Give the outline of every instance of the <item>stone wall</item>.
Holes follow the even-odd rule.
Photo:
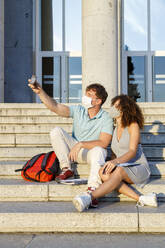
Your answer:
[[[4,0],[5,32],[5,50],[4,48],[5,56],[5,82],[4,86],[5,90],[5,94],[4,101],[6,102],[25,103],[32,102],[32,93],[27,84],[27,79],[31,76],[32,72],[33,65],[32,61],[33,61],[32,35],[33,29],[32,15],[33,11],[32,7],[33,7],[33,0]]]

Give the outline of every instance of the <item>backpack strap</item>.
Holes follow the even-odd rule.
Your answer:
[[[49,151],[46,155],[45,153],[45,156],[42,162],[41,167],[41,168],[44,172],[47,164],[47,161],[49,157],[53,152],[52,150],[50,153]]]
[[[40,175],[42,172],[43,171],[49,175],[52,175],[52,173],[51,173],[46,170],[45,170],[47,163],[47,161],[52,153],[53,153],[53,151],[49,151],[51,152],[46,153],[42,161],[41,166],[41,170],[37,172],[39,173],[36,174],[36,178],[38,175],[40,181]]]
[[[52,165],[49,169],[53,174],[56,174],[58,172],[59,168],[59,161],[57,157],[56,156],[54,163]]]
[[[37,161],[40,156],[44,154],[45,153],[41,153],[41,154],[36,155],[33,157],[31,158],[33,159],[28,160],[25,164],[22,169],[16,169],[15,172],[17,172],[25,170],[25,171],[31,167],[32,167],[35,162]]]
[[[41,165],[41,169],[46,173],[49,175],[55,174],[54,175],[58,172],[59,166],[59,161],[57,157],[55,159],[51,167],[47,170],[45,169],[47,162],[48,159],[51,154],[55,152],[54,151],[50,151],[52,152],[47,153],[44,158]],[[39,175],[40,173],[41,172],[36,173]]]

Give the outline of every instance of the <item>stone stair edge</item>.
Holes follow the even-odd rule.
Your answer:
[[[23,179],[17,180],[19,179],[0,179],[0,202],[21,201],[41,201],[39,202],[48,201],[58,202],[61,201],[65,202],[67,201],[71,201],[75,195],[79,194],[87,190],[87,185],[68,185],[58,184],[54,181],[49,182],[45,183],[39,183],[24,181]],[[157,195],[159,202],[165,201],[165,194],[164,190],[165,184],[165,179],[158,179],[156,180],[152,180],[142,189],[134,185],[131,186],[138,192],[145,194],[155,192]],[[115,201],[135,202],[134,200],[125,196],[114,191],[106,196],[101,198],[100,201],[112,201],[117,202]]]
[[[27,160],[33,156],[40,153],[52,151],[52,147],[48,145],[49,146],[35,146],[35,150],[34,151],[34,147],[26,146],[10,147],[6,146],[1,147],[0,160]],[[144,152],[145,153],[148,160],[152,160],[163,161],[165,160],[165,147],[163,146],[154,146],[146,145],[148,146],[143,146]],[[109,155],[110,149],[108,149],[108,157]]]
[[[34,202],[32,203],[22,203],[18,202],[13,204],[15,211],[6,203],[0,204],[1,209],[0,214],[0,232],[56,232],[98,232],[138,232],[138,211],[134,208],[134,204],[118,204],[113,204],[113,208],[108,205],[110,204],[104,203],[102,209],[94,210],[90,210],[87,212],[82,213],[78,213],[70,202],[66,203],[56,203],[56,204],[49,202],[39,204]]]
[[[27,162],[27,159],[17,160],[11,159],[13,160],[9,160],[5,159],[7,160],[0,160],[0,166],[18,166],[16,165],[20,166],[24,166],[22,165]],[[155,160],[156,161],[152,160],[153,161],[148,160],[148,162],[152,167],[156,166],[157,167],[165,167],[165,160],[159,160],[161,161]],[[78,167],[89,167],[89,165],[84,163],[80,163],[79,162]]]
[[[20,202],[9,204],[11,203],[0,203],[0,232],[3,233],[7,232],[11,233],[22,232],[26,233],[27,232],[41,232],[58,232],[68,232],[66,233],[74,232],[98,233],[102,232],[110,234],[116,232],[127,233],[132,232],[136,233],[140,232],[157,233],[157,232],[164,233],[165,231],[165,224],[164,220],[165,214],[165,203],[161,203],[158,208],[149,208],[147,207],[143,208],[135,207],[135,203],[130,203],[124,202],[120,203],[116,202],[107,203],[107,202],[102,203],[100,208],[96,209],[90,209],[82,213],[78,213],[70,202],[64,203],[65,202],[55,204],[51,202],[30,202],[26,203]]]
[[[27,107],[27,108],[31,106],[31,107],[38,106],[42,108],[46,108],[46,106],[42,103],[0,103],[0,107],[9,107],[13,106],[13,108],[18,106],[19,107],[23,105],[23,106]],[[162,107],[164,106],[165,108],[165,102],[137,102],[138,105],[148,107],[158,106]],[[77,105],[82,103],[63,103],[66,105]],[[110,106],[108,105],[110,104],[106,103],[103,106],[103,108],[106,107]]]
[[[52,124],[56,125],[65,124],[72,124],[73,122],[71,118],[67,118],[56,116],[45,116],[47,115],[42,116],[38,115],[39,116],[22,116],[16,117],[18,116],[11,117],[13,116],[6,117],[0,116],[0,125],[22,125],[33,125],[31,124],[40,125],[47,125]],[[145,117],[145,126],[148,126],[159,125],[160,127],[165,125],[165,115],[160,115],[156,117],[152,115]]]
[[[50,131],[49,133],[27,133],[29,134],[22,133],[8,134],[10,133],[2,134],[0,132],[0,147],[27,147],[31,146],[35,148],[36,147],[41,146],[39,147],[44,147],[46,146],[51,147],[50,135]],[[141,137],[141,143],[143,147],[147,147],[149,146],[151,148],[156,146],[159,147],[165,147],[165,133],[162,133],[158,135],[154,135],[154,133],[150,134],[147,134],[146,136],[142,134]],[[64,128],[71,136],[71,129],[67,128],[66,129]]]

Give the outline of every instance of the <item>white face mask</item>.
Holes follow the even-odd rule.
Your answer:
[[[85,95],[82,97],[82,105],[87,109],[93,107],[91,103],[92,103],[92,98],[88,97]]]
[[[112,118],[116,118],[120,116],[121,112],[114,106],[111,106],[109,112],[109,113]]]

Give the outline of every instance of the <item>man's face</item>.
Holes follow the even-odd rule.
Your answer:
[[[96,92],[95,91],[91,89],[92,90],[86,91],[86,96],[90,97],[92,100],[92,102],[91,102],[93,106],[96,105],[101,104],[101,99],[100,99],[96,96]]]

